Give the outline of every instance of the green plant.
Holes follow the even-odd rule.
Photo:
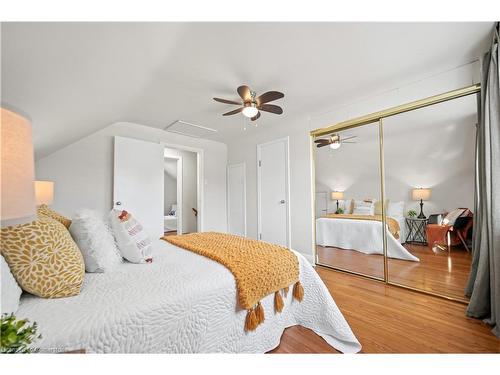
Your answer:
[[[30,346],[33,342],[41,337],[41,335],[37,334],[37,323],[29,324],[28,320],[25,319],[21,320],[16,320],[16,317],[12,314],[9,315],[5,314],[1,318],[1,334],[0,353],[30,353],[38,351]]]
[[[338,208],[337,212],[335,213],[339,214],[343,214],[344,213],[344,209],[342,208]]]
[[[408,211],[408,215],[410,218],[414,218],[417,214],[418,213],[414,210],[410,210]]]

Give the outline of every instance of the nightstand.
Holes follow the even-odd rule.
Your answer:
[[[428,219],[410,218],[405,218],[405,221],[408,228],[408,233],[405,242],[413,244],[423,245],[427,245],[426,228],[428,223]]]

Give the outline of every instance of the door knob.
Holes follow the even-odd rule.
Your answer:
[[[285,204],[285,200],[281,200],[279,203],[281,204]]]
[[[119,205],[123,204],[119,201],[117,201],[116,204],[117,206],[121,206]]]

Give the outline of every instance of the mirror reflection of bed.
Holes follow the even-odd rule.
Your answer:
[[[316,204],[316,242],[317,258],[319,263],[378,278],[384,278],[384,261],[382,256],[378,255],[383,253],[383,241],[382,224],[375,215],[375,202],[380,200],[380,168],[378,123],[338,133],[333,144],[315,148]],[[356,178],[361,178],[364,183],[357,183]],[[404,252],[404,249],[394,248],[395,251]]]
[[[389,282],[463,300],[471,263],[471,245],[474,217],[472,210],[474,206],[474,151],[477,104],[475,94],[383,119],[384,180],[387,252],[387,278]],[[337,132],[340,140],[352,137],[356,142],[333,147],[315,147],[316,205],[316,250],[318,263],[369,276],[384,279],[384,271],[380,161],[378,123]]]

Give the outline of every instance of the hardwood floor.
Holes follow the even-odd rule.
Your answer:
[[[465,317],[465,305],[392,286],[379,282],[323,268],[317,267],[318,272],[361,344],[363,353],[500,353],[500,341],[490,332],[491,328],[478,320]],[[306,328],[296,326],[286,329],[279,346],[270,353],[338,353],[320,337]]]
[[[388,263],[389,280],[408,286],[454,297],[465,298],[464,293],[469,274],[471,259],[471,255],[462,246],[452,247],[450,252],[438,250],[434,250],[429,246],[425,246],[405,244],[404,247],[411,253],[419,258],[421,262],[415,262],[389,258]],[[383,279],[383,257],[379,255],[368,255],[352,250],[345,250],[332,247],[317,246],[318,259],[322,263],[381,278]]]

